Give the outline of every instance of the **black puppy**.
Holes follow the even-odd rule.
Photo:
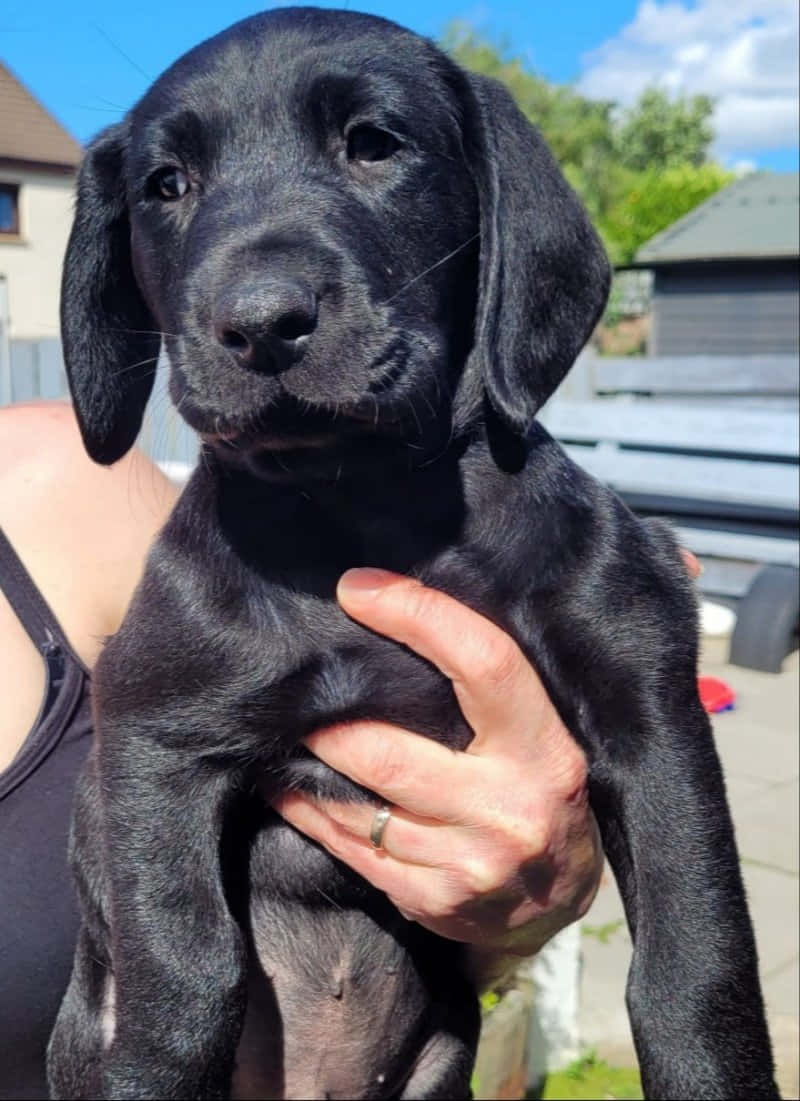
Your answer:
[[[589,335],[605,302],[609,268],[595,234],[545,146],[499,85],[464,73],[429,43],[378,18],[297,7],[248,19],[181,58],[125,118],[91,145],[81,171],[76,218],[64,270],[63,339],[74,400],[88,453],[109,464],[130,448],[142,421],[162,334],[169,354],[174,401],[205,442],[201,461],[155,548],[125,624],[107,646],[95,674],[97,742],[78,796],[72,849],[84,916],[73,976],[49,1047],[53,1095],[86,1098],[360,1097],[467,1098],[479,1016],[460,949],[405,921],[382,895],[264,808],[263,797],[287,785],[348,800],[370,797],[299,748],[304,735],[330,722],[372,716],[463,748],[471,737],[448,682],[421,658],[347,620],[333,598],[342,570],[363,563],[411,573],[487,614],[518,640],[589,759],[592,803],[620,886],[635,944],[627,995],[647,1096],[661,1098],[775,1098],[754,946],[719,765],[696,689],[696,622],[691,587],[669,533],[641,522],[568,460],[533,418]]]

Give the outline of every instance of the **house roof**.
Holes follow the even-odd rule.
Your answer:
[[[40,103],[4,64],[0,61],[0,159],[26,162],[70,168],[76,168],[82,155],[81,146]]]
[[[640,247],[635,258],[634,267],[657,267],[663,264],[691,261],[794,258],[800,255],[800,174],[759,172],[742,177],[718,192]]]

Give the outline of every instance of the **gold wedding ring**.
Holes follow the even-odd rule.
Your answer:
[[[376,813],[373,819],[369,836],[370,842],[375,849],[379,850],[383,848],[382,840],[388,822],[391,816],[391,811],[389,805],[383,805]]]

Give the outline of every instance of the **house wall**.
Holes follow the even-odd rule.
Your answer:
[[[0,164],[0,181],[19,184],[20,236],[6,241],[0,235],[0,276],[5,277],[8,291],[9,331],[11,338],[36,339],[57,337],[59,329],[58,312],[61,266],[71,225],[73,209],[74,178],[61,173],[41,171]]]
[[[790,261],[763,261],[750,263],[674,265],[656,270],[654,283],[652,326],[648,352],[655,356],[682,355],[741,355],[796,354],[800,351],[798,324],[800,301],[797,263]]]

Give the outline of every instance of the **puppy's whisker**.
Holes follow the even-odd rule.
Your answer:
[[[416,425],[420,441],[423,441],[423,431],[422,426],[412,400],[407,397],[407,404],[410,410]]]
[[[423,387],[419,387],[418,392],[420,398],[426,405],[433,419],[436,420],[436,410],[427,395]]]
[[[122,107],[116,108],[99,106],[83,103],[78,103],[74,105],[80,109],[100,113],[114,114],[118,115],[120,111],[126,109]]]
[[[174,406],[165,392],[156,388],[151,404],[147,423],[150,433],[150,446],[153,456],[157,459],[168,455],[173,451],[169,445],[170,441],[171,430],[177,429],[179,418]]]
[[[337,902],[327,893],[322,888],[317,885],[314,885],[319,894],[331,905],[337,910],[342,911],[343,907]]]
[[[130,55],[126,53],[110,35],[97,23],[93,23],[94,30],[100,34],[117,53],[126,60],[131,67],[132,67],[149,82],[153,80],[153,75],[145,71]]]
[[[419,281],[462,251],[480,237],[480,232],[476,233],[439,260],[410,280],[389,297],[383,301],[380,305],[387,305],[410,287]]]
[[[147,335],[158,336],[162,338],[170,337],[176,339],[182,339],[182,334],[168,332],[160,330],[143,330],[123,327],[117,328],[109,327],[107,331],[112,332],[125,333],[135,335]]]
[[[117,103],[105,97],[95,93],[94,97],[98,104],[102,104],[105,108],[112,109],[123,112],[127,110],[129,105],[125,104]]]
[[[129,372],[145,365],[157,362],[159,356],[152,356],[121,368],[111,373],[113,377],[118,377]]]

